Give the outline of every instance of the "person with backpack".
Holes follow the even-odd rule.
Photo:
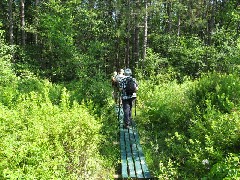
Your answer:
[[[125,77],[124,72],[124,70],[122,69],[120,69],[117,76],[116,77],[117,87],[118,91],[119,91],[120,84],[121,80]],[[122,104],[122,102],[120,96],[120,92],[118,92],[118,95],[117,93],[118,98],[116,99],[118,99],[118,103],[117,106],[121,106]]]
[[[117,104],[118,100],[118,90],[119,88],[118,83],[116,77],[117,76],[117,72],[115,71],[114,70],[113,76],[111,78],[111,82],[113,90],[112,95],[113,98],[116,104]]]
[[[125,77],[124,74],[124,70],[122,69],[120,69],[118,73],[115,71],[112,77],[112,81],[113,93],[112,93],[114,101],[115,101],[117,107],[119,103],[121,106],[121,102],[118,102],[119,100],[118,101],[119,97],[119,84],[124,77]]]
[[[133,104],[136,99],[136,93],[138,89],[138,85],[136,79],[132,77],[132,73],[131,69],[127,68],[124,72],[125,77],[121,80],[120,84],[121,98],[123,106],[124,118],[125,128],[129,128],[130,124],[131,126],[132,112],[132,108]]]
[[[116,75],[116,80],[118,84],[119,86],[119,84],[124,77],[125,77],[124,72],[124,70],[122,69],[120,69],[117,76]]]

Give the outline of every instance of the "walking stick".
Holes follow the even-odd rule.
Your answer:
[[[118,121],[119,123],[120,115],[120,104],[121,92],[119,90],[119,104],[118,117]]]
[[[135,100],[135,117],[136,115],[136,109],[137,97]]]

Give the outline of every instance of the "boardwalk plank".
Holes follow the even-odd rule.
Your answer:
[[[138,150],[137,149],[137,145],[135,144],[133,144],[132,147],[133,154],[135,167],[136,174],[138,178],[144,178],[144,177],[141,166],[141,162],[139,156]]]
[[[142,168],[144,175],[145,178],[151,178],[151,176],[148,168],[146,162],[143,152],[142,148],[140,144],[140,140],[137,132],[136,130],[134,133],[135,138],[137,143],[136,142],[138,151],[139,152],[139,156]]]
[[[137,148],[136,140],[134,134],[134,132],[135,130],[131,128],[130,127],[129,132],[130,140],[132,149],[133,159],[134,161],[136,174],[138,178],[143,178],[142,170],[139,155]]]
[[[123,178],[127,178],[128,176],[128,167],[127,169],[128,165],[127,167],[127,161],[126,152],[122,153],[121,154],[121,159],[122,167],[121,171],[122,175]]]
[[[126,130],[125,135],[126,151],[127,155],[127,159],[129,172],[129,176],[132,177],[136,177],[134,168],[134,164],[133,162],[131,149],[129,136],[129,132],[127,131]]]
[[[123,116],[123,112],[121,107],[121,112],[119,117],[120,133],[120,139],[121,157],[121,161],[122,167],[121,171],[123,179],[130,178],[149,179],[151,178],[150,173],[147,166],[140,142],[139,136],[138,136],[136,124],[133,120],[132,125],[129,129],[124,129]]]

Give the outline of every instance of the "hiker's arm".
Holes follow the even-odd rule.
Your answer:
[[[113,76],[112,79],[112,81],[116,82],[116,77]]]

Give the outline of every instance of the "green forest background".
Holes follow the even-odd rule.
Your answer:
[[[240,179],[240,37],[240,5],[239,0],[86,0],[1,0],[0,23],[0,179],[113,179],[115,174],[119,174],[120,164],[119,129],[116,115],[114,111],[114,102],[111,96],[112,90],[110,79],[113,71],[127,67],[131,68],[139,83],[136,121],[147,163],[152,176],[161,179]]]

